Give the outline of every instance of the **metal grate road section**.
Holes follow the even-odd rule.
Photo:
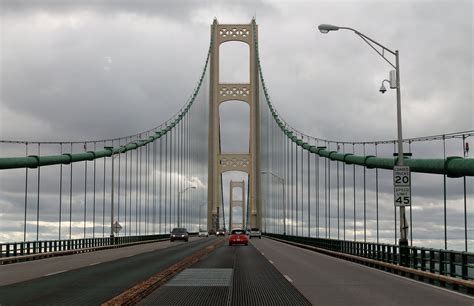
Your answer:
[[[239,248],[237,254],[237,259],[234,264],[234,271],[232,295],[232,305],[254,305],[258,306],[262,305],[311,305],[301,293],[287,281],[279,271],[263,256],[252,246],[247,248]]]
[[[227,287],[231,285],[233,272],[232,269],[221,268],[213,269],[194,269],[190,268],[183,271],[176,276],[168,282],[165,286],[172,287],[218,287],[225,286]]]
[[[311,305],[282,275],[272,264],[253,247],[254,246],[224,246],[218,249],[189,269],[185,270],[139,303],[139,305],[268,305]]]

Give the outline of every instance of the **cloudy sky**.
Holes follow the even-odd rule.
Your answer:
[[[383,95],[378,92],[381,81],[387,78],[391,67],[359,38],[348,30],[323,35],[316,30],[319,23],[330,23],[355,28],[392,49],[400,49],[401,85],[404,137],[412,137],[470,130],[474,128],[473,85],[473,1],[154,1],[148,0],[124,1],[0,0],[0,140],[89,140],[123,136],[137,133],[158,125],[174,114],[190,95],[202,70],[209,45],[210,25],[215,16],[222,23],[248,23],[255,15],[259,28],[259,47],[265,80],[274,104],[287,122],[306,134],[328,139],[354,141],[392,139],[396,137],[395,91],[389,90]],[[237,119],[246,107],[230,105],[221,113],[231,128],[226,130],[227,139],[237,139],[228,143],[230,150],[241,150],[246,144],[238,139],[249,130]],[[223,67],[223,81],[245,80],[247,70],[241,64],[246,58],[239,45],[231,46],[227,52],[228,66]],[[453,150],[459,155],[462,149],[457,145]],[[434,155],[443,155],[439,145]]]

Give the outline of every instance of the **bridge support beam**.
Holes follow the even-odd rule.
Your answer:
[[[255,42],[257,38],[257,26],[254,19],[250,24],[219,24],[216,19],[211,26],[211,33],[213,42],[211,52],[210,72],[209,121],[209,146],[208,199],[208,230],[219,228],[219,213],[222,209],[222,174],[227,171],[242,171],[248,173],[249,187],[249,227],[261,227],[261,208],[259,195],[260,183],[259,142],[260,131],[259,126],[259,106],[258,69]],[[242,154],[225,154],[221,152],[219,107],[220,103],[231,100],[239,100],[250,105],[250,139],[249,152]],[[221,44],[229,41],[240,41],[249,45],[250,55],[249,69],[250,73],[250,82],[241,84],[227,84],[219,82],[219,49]]]

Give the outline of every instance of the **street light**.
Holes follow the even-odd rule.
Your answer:
[[[181,227],[181,208],[180,210],[181,204],[181,194],[187,191],[188,190],[192,189],[196,189],[198,187],[194,186],[190,186],[178,192],[178,227]]]
[[[329,24],[321,24],[317,27],[321,33],[326,34],[332,31],[337,31],[341,29],[353,31],[357,35],[375,51],[389,64],[395,69],[395,76],[391,72],[390,88],[396,88],[397,102],[397,125],[398,151],[397,166],[403,166],[404,164],[402,128],[401,109],[400,80],[399,51],[397,50],[393,51],[358,31],[352,28],[346,27],[342,27]],[[404,206],[400,206],[400,233],[399,246],[408,246],[407,233],[408,226],[406,221],[405,208]],[[390,53],[395,56],[395,64],[385,57],[385,51]],[[384,80],[380,89],[382,93],[386,90],[383,84]],[[373,44],[379,46],[383,51],[379,51]]]
[[[283,187],[283,211],[284,217],[283,215],[284,227],[284,233],[282,234],[286,235],[286,200],[285,183],[285,179],[271,172],[263,171],[261,171],[261,174],[268,175],[270,175],[274,177],[281,182],[281,183]]]
[[[111,227],[110,238],[113,239],[114,237],[114,185],[115,181],[114,174],[114,159],[121,154],[120,153],[116,155],[114,155],[114,148],[112,147],[107,147],[107,146],[103,148],[112,152],[111,158],[112,160],[112,171],[111,176],[112,181],[111,192]],[[113,240],[112,243],[113,245]]]

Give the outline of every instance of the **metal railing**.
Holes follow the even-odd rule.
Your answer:
[[[112,237],[88,238],[64,240],[48,240],[2,243],[0,245],[0,258],[5,258],[29,255],[42,254],[65,251],[70,251],[117,245],[123,245],[132,243],[136,243],[169,238],[170,234],[159,234],[155,235],[127,236]],[[189,236],[194,236],[198,233],[190,233]]]
[[[406,252],[400,252],[400,246],[392,244],[375,243],[371,242],[348,241],[332,239],[302,237],[286,235],[266,233],[267,236],[320,248],[340,253],[352,255],[392,264],[409,267],[417,270],[424,271],[441,275],[459,278],[466,280],[474,280],[474,253],[449,250],[418,247],[406,247]]]

